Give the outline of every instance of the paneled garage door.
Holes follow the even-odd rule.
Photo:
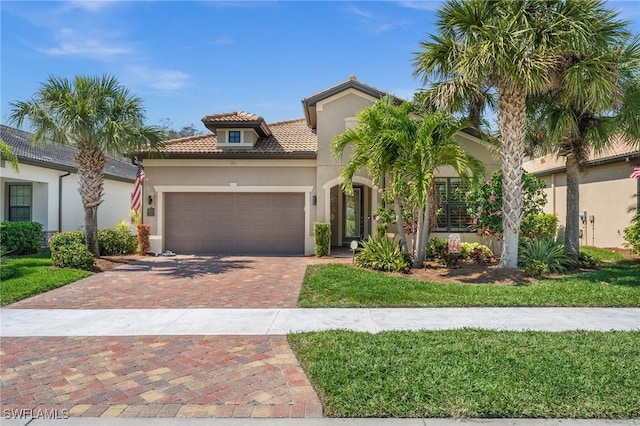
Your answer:
[[[219,254],[266,254],[283,255],[304,254],[304,194],[300,193],[166,193],[165,198],[165,248],[176,253]]]

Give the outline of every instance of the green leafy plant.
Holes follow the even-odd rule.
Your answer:
[[[38,252],[41,246],[42,238],[42,224],[35,222],[15,222],[5,221],[0,223],[0,240],[3,246],[14,255],[30,254]]]
[[[89,271],[95,269],[95,260],[93,255],[84,243],[70,242],[70,243],[59,246],[51,250],[51,258],[53,265],[62,268],[82,269]]]
[[[578,267],[582,269],[596,269],[600,266],[600,261],[593,256],[587,253],[581,251],[578,256],[577,263]]]
[[[98,239],[101,255],[113,255],[132,254],[136,252],[138,243],[136,237],[129,232],[128,225],[126,222],[120,222],[113,228],[98,229]]]
[[[465,194],[469,214],[472,220],[472,228],[482,233],[490,235],[501,235],[503,231],[502,224],[502,212],[503,198],[502,187],[503,175],[500,169],[493,173],[491,179],[471,186],[469,191]],[[543,190],[546,185],[534,175],[524,172],[522,176],[523,188],[523,206],[522,210],[524,218],[541,213],[546,201],[546,195]],[[526,227],[530,226],[524,219],[521,224],[521,232],[525,229],[522,225]]]
[[[386,235],[378,234],[367,239],[357,251],[355,261],[357,265],[365,268],[382,271],[408,273],[410,268],[410,260],[408,256],[402,252],[398,238],[389,239]]]
[[[633,253],[640,255],[640,215],[637,215],[633,220],[631,225],[624,229],[625,248],[626,247],[630,248]]]
[[[536,278],[542,278],[546,276],[550,273],[549,266],[548,264],[542,261],[534,259],[529,262],[524,268],[526,275]]]
[[[463,242],[461,245],[461,253],[464,259],[468,259],[473,262],[479,264],[485,264],[492,263],[494,259],[494,255],[491,249],[487,246],[476,242],[472,243],[467,242]]]
[[[521,243],[519,251],[519,262],[525,269],[534,262],[538,262],[547,265],[549,272],[556,273],[561,273],[575,266],[571,258],[567,255],[563,244],[555,242],[553,239],[545,238],[539,239],[527,239]],[[539,269],[539,266],[534,266],[534,269]]]
[[[521,230],[523,235],[530,238],[555,238],[558,224],[558,216],[555,214],[532,214],[523,218],[521,225]]]
[[[315,255],[318,257],[328,256],[331,242],[331,223],[325,223],[315,222],[313,228],[315,244]]]
[[[77,243],[80,244],[85,244],[85,236],[83,231],[72,231],[68,232],[63,232],[57,233],[52,236],[49,241],[49,249],[53,252],[61,247],[71,244]]]

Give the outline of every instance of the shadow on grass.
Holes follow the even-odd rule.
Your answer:
[[[554,281],[558,283],[565,281],[578,279],[587,283],[600,284],[605,284],[619,286],[640,287],[640,261],[636,260],[626,260],[613,263],[606,263],[601,265],[599,269],[583,272],[578,272],[574,274],[549,279],[549,281]]]

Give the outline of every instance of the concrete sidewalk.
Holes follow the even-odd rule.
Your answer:
[[[355,309],[94,309],[90,310],[74,309],[0,309],[0,335],[4,337],[86,336],[221,335],[282,335],[291,332],[314,331],[333,329],[347,329],[374,333],[389,330],[405,330],[475,328],[522,331],[619,330],[623,331],[640,330],[640,308],[423,308]]]

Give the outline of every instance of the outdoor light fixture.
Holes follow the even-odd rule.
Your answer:
[[[317,197],[318,196],[314,195],[312,197],[312,203],[313,205],[317,205]]]
[[[148,203],[150,206],[153,202],[153,197],[152,195],[148,195]]]

